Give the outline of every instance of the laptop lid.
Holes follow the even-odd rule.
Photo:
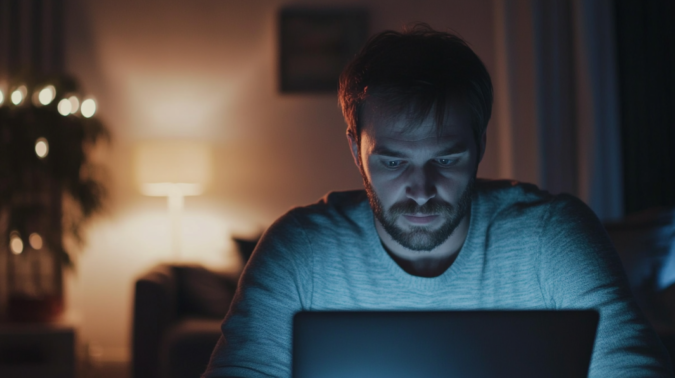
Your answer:
[[[587,377],[599,316],[594,310],[538,311],[484,311],[388,312],[372,311],[298,312],[293,319],[293,354],[292,369],[294,378],[345,378],[522,377]]]

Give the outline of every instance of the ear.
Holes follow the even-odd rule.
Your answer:
[[[354,138],[352,134],[348,133],[347,132],[347,136],[348,142],[350,146],[350,150],[353,158],[356,165],[359,169],[360,170],[362,169],[361,164],[361,162],[359,156],[359,148],[358,141]]]

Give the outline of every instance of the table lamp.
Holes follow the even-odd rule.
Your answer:
[[[206,143],[190,141],[149,141],[138,145],[135,152],[135,175],[142,194],[149,196],[158,196],[167,197],[168,206],[171,223],[171,244],[172,254],[175,259],[180,260],[182,241],[181,218],[184,205],[184,197],[201,195],[211,180],[213,159],[210,146]]]

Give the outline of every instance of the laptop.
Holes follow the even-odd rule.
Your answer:
[[[293,348],[292,373],[294,378],[369,378],[502,377],[587,377],[599,316],[595,310],[537,311],[455,311],[411,312],[353,311],[299,312],[293,318]]]

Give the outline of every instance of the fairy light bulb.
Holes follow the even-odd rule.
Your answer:
[[[71,114],[72,107],[71,102],[67,99],[61,99],[57,105],[57,109],[60,114],[64,116]]]
[[[40,159],[44,158],[48,155],[49,151],[49,146],[48,142],[46,138],[41,137],[36,140],[35,149],[36,154]]]
[[[43,240],[41,236],[38,233],[34,232],[29,235],[29,243],[31,247],[35,250],[39,250],[42,248],[43,244]]]
[[[91,117],[95,114],[96,110],[96,102],[92,99],[87,99],[82,102],[80,110],[82,115],[86,118],[90,118]]]
[[[17,105],[21,104],[26,96],[27,91],[26,87],[22,85],[23,86],[20,86],[12,92],[11,96],[11,100],[14,105]]]
[[[10,249],[13,254],[17,255],[22,253],[24,248],[23,242],[20,237],[20,234],[16,231],[14,231],[10,233]]]
[[[70,114],[74,114],[79,110],[80,104],[80,103],[77,97],[73,95],[68,98],[68,102],[69,101],[71,105],[71,109]]]
[[[56,91],[54,86],[50,85],[48,85],[39,92],[39,100],[40,104],[45,105],[47,105],[51,103],[54,99],[56,95]]]

